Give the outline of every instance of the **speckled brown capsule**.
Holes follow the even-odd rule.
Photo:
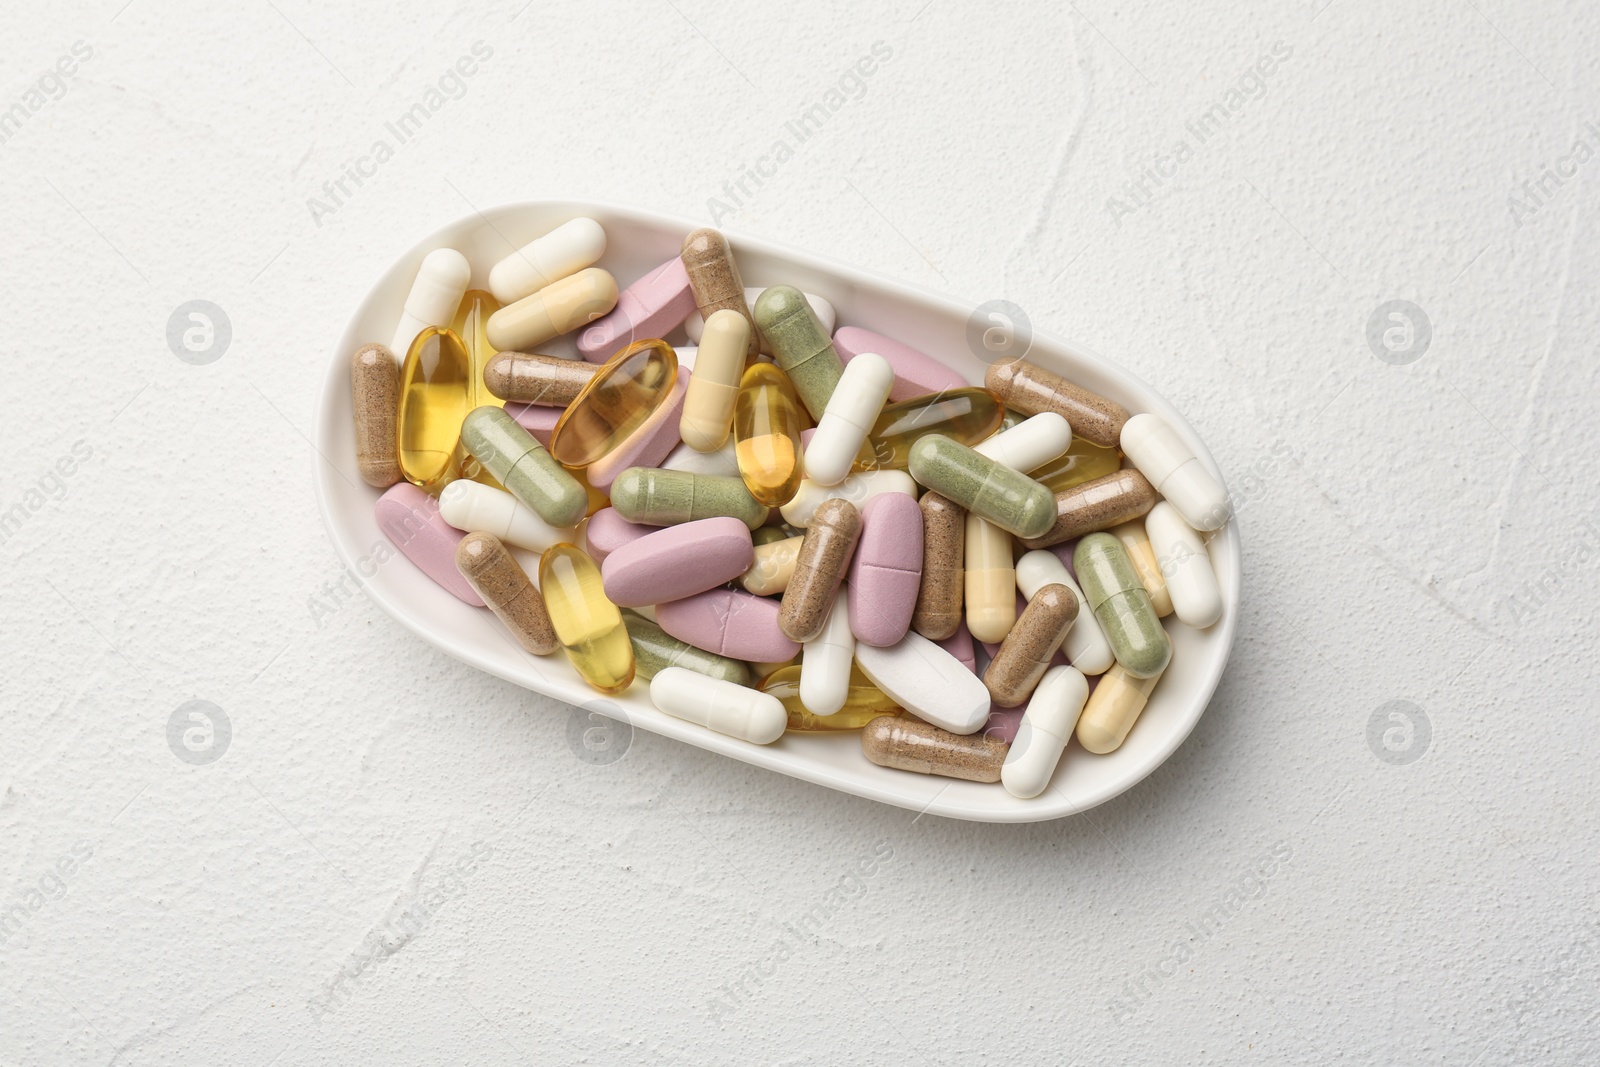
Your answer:
[[[985,671],[983,681],[996,705],[1007,708],[1020,706],[1028,699],[1049,667],[1055,653],[1080,611],[1078,599],[1069,587],[1058,584],[1049,584],[1039,589],[1029,601]]]
[[[1159,496],[1144,475],[1130,467],[1078,485],[1055,494],[1057,518],[1052,528],[1038,538],[1024,539],[1020,542],[1028,549],[1045,548],[1142,517],[1151,510]]]
[[[1000,782],[1002,768],[1010,746],[1004,742],[978,733],[967,735],[954,734],[909,716],[883,716],[872,720],[862,729],[861,741],[863,753],[871,762],[884,767],[987,783]]]
[[[813,640],[822,633],[837,595],[840,582],[852,558],[860,533],[860,517],[856,506],[839,496],[827,500],[816,510],[804,535],[793,573],[783,594],[778,619],[779,628],[790,640],[801,643]]]
[[[960,625],[963,606],[965,509],[937,493],[929,491],[920,498],[924,535],[924,554],[920,588],[912,620],[912,628],[927,639],[938,641],[951,637]]]
[[[484,384],[490,393],[503,400],[554,407],[566,407],[575,399],[600,368],[595,364],[534,353],[502,352],[490,360],[483,370]]]
[[[391,351],[381,344],[369,344],[358,350],[351,360],[351,390],[358,469],[364,481],[375,488],[387,488],[403,480],[398,458],[399,365]]]
[[[985,373],[985,387],[998,395],[1007,407],[1027,415],[1050,411],[1057,412],[1067,419],[1074,436],[1108,448],[1118,448],[1122,428],[1131,416],[1123,407],[1060,376],[1021,359],[992,364]]]
[[[468,582],[507,627],[527,651],[536,655],[549,655],[561,647],[543,599],[522,568],[500,540],[489,533],[471,533],[458,544],[455,564]]]
[[[699,314],[705,320],[718,310],[729,309],[740,313],[751,325],[746,355],[747,366],[758,357],[760,345],[759,332],[745,298],[743,283],[726,238],[716,229],[702,228],[689,234],[683,242],[680,257],[688,274]]]

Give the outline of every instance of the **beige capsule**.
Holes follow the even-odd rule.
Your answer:
[[[1157,616],[1164,618],[1172,613],[1173,606],[1166,582],[1143,522],[1135,520],[1115,526],[1108,531],[1121,542],[1129,557],[1140,580],[1150,597]]]
[[[1049,547],[1140,518],[1151,510],[1159,496],[1143,474],[1132,468],[1122,468],[1109,475],[1083,483],[1055,494],[1057,518],[1052,527],[1039,537],[1020,540],[1029,550]]]
[[[755,546],[752,566],[740,577],[740,583],[746,591],[761,596],[779,595],[785,592],[793,575],[801,546],[804,540],[803,536],[795,536]]]
[[[1150,695],[1160,678],[1160,673],[1147,678],[1135,678],[1117,663],[1104,675],[1090,695],[1076,726],[1076,737],[1085,750],[1097,754],[1107,754],[1120,748],[1147,704]]]
[[[803,644],[817,638],[824,629],[841,581],[853,555],[860,533],[860,517],[855,505],[840,497],[827,499],[816,511],[803,537],[793,573],[783,594],[778,619],[779,629],[792,640]]]
[[[918,596],[912,620],[912,628],[922,636],[935,641],[947,639],[957,631],[961,623],[965,580],[965,509],[935,491],[928,491],[920,498],[923,526],[924,559]]]
[[[748,323],[750,328],[746,343],[745,361],[747,366],[759,356],[760,339],[758,330],[745,297],[743,283],[726,237],[713,228],[701,228],[689,234],[682,244],[680,256],[690,280],[698,311],[704,321],[708,321],[716,311],[725,309],[738,312]]]
[[[358,469],[364,481],[375,488],[388,488],[403,479],[398,457],[399,366],[390,350],[381,344],[370,344],[358,349],[351,361],[351,393]]]
[[[535,655],[550,655],[561,646],[542,596],[502,542],[494,535],[480,532],[467,535],[457,546],[456,564],[459,571],[526,650]]]
[[[998,395],[1006,407],[1029,416],[1052,410],[1067,419],[1074,437],[1084,438],[1105,448],[1119,448],[1122,427],[1129,421],[1130,415],[1123,407],[1060,376],[1022,359],[1014,359],[990,365],[985,374],[985,387]]]
[[[982,679],[994,703],[1001,707],[1018,707],[1027,700],[1050,666],[1052,658],[1078,615],[1080,605],[1072,590],[1061,584],[1049,584],[1039,589],[1029,601],[986,669]]]
[[[598,365],[581,360],[572,360],[535,353],[517,352],[501,352],[489,361],[483,372],[484,385],[494,396],[507,401],[554,407],[566,407],[575,399],[599,369]]]
[[[619,296],[615,278],[603,268],[591,267],[553,283],[495,312],[489,317],[486,327],[487,340],[498,351],[525,351],[605,315],[615,307]]]
[[[980,733],[965,735],[954,734],[915,718],[896,716],[883,716],[869,721],[862,730],[861,741],[864,756],[877,765],[901,770],[986,783],[998,782],[1009,748],[1007,743]]]

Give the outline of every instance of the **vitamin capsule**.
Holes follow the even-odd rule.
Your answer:
[[[851,666],[845,699],[839,711],[826,716],[817,714],[806,705],[801,696],[801,681],[803,664],[778,668],[766,676],[758,685],[759,690],[779,698],[787,713],[787,729],[791,732],[827,732],[857,730],[873,719],[884,715],[899,715],[900,709],[894,702],[874,686],[858,668]]]
[[[522,299],[597,262],[606,250],[606,234],[601,225],[591,218],[579,217],[568,221],[520,248],[495,264],[489,274],[489,289],[500,302],[509,304]]]
[[[726,517],[714,517],[656,530],[608,554],[601,568],[606,596],[618,606],[656,605],[712,589],[738,577],[750,567],[754,556],[749,528],[739,520]]]
[[[553,526],[505,491],[470,480],[458,479],[445,487],[438,497],[440,513],[451,526],[469,533],[488,533],[510,545],[541,553],[556,543],[571,542],[575,539],[574,528]]]
[[[814,639],[804,642],[800,670],[800,697],[804,706],[819,716],[831,716],[842,710],[848,697],[855,646],[848,603],[846,597],[837,597],[834,602],[821,631]]]
[[[853,555],[860,533],[860,517],[856,507],[847,500],[834,497],[819,507],[806,530],[793,573],[783,594],[779,619],[780,629],[792,640],[803,643],[813,640],[821,633],[838,592],[840,583]]]
[[[1121,446],[1131,462],[1194,529],[1204,531],[1217,530],[1227,522],[1231,512],[1231,504],[1226,491],[1169,425],[1154,414],[1142,413],[1128,420],[1121,433]]]
[[[744,484],[756,500],[768,506],[781,506],[793,498],[802,479],[799,405],[787,376],[774,365],[759,362],[751,365],[743,372],[737,397],[733,428],[736,456]]]
[[[1071,429],[1064,417],[1054,412],[1043,412],[972,446],[977,453],[1016,471],[1027,473],[1061,456],[1072,443]]]
[[[825,332],[831,332],[836,322],[836,313],[833,307],[828,301],[813,293],[802,293]],[[691,343],[703,343],[703,321],[699,313],[695,310],[683,322],[685,333]],[[745,287],[744,294],[747,306],[753,308],[760,296],[765,290],[760,287]],[[758,334],[757,339],[762,353],[770,355],[770,345]]]
[[[524,649],[535,655],[549,655],[560,646],[541,594],[533,586],[527,575],[502,542],[491,534],[473,533],[466,536],[457,547],[455,557],[457,568],[494,613],[513,634]]]
[[[1074,551],[1074,567],[1085,594],[1085,602],[1094,615],[1111,646],[1118,664],[1135,677],[1158,676],[1171,660],[1171,644],[1125,551],[1115,537],[1105,533],[1094,533],[1082,538]]]
[[[1029,415],[1053,410],[1067,418],[1074,435],[1108,448],[1118,447],[1120,431],[1129,418],[1128,412],[1119,405],[1021,358],[993,364],[985,371],[985,386],[997,394],[1006,406]]]
[[[1136,520],[1113,527],[1108,531],[1121,543],[1151,599],[1153,607],[1158,617],[1163,618],[1172,613],[1173,607],[1166,583],[1147,534],[1145,523]]]
[[[635,524],[665,526],[722,515],[738,518],[753,530],[766,522],[768,508],[752,498],[741,479],[651,468],[630,468],[617,476],[611,487],[612,505],[620,516]]]
[[[636,540],[656,531],[658,527],[648,526],[627,521],[612,506],[598,511],[589,517],[584,529],[584,549],[596,563],[602,563],[609,554]]]
[[[601,317],[615,306],[618,296],[615,280],[607,271],[597,267],[590,267],[549,285],[502,308],[489,318],[487,330],[489,340],[499,350],[531,350],[558,336]]]
[[[982,642],[998,643],[1009,633],[1016,619],[1015,575],[1012,563],[1011,538],[1006,532],[974,513],[966,512],[965,517],[965,533],[964,592],[967,626],[973,637]]]
[[[945,649],[913,632],[896,645],[885,648],[857,644],[856,661],[872,682],[901,707],[928,722],[953,733],[970,734],[983,727],[990,710],[990,696],[982,681]]]
[[[903,717],[885,717],[870,720],[862,730],[862,750],[868,760],[880,766],[919,773],[987,783],[1000,781],[1008,746],[1004,743],[975,733],[965,736],[951,733],[931,724]]]
[[[383,490],[404,478],[397,454],[397,418],[399,403],[399,383],[398,366],[392,353],[381,344],[369,344],[356,351],[351,362],[351,394],[358,468],[362,478],[369,485]]]
[[[421,489],[407,482],[401,482],[389,488],[376,502],[374,510],[375,519],[380,530],[391,543],[426,575],[452,595],[473,606],[484,606],[482,599],[454,566],[456,547],[465,535],[448,524],[439,513],[438,502]]]
[[[646,420],[605,456],[585,468],[583,477],[592,488],[602,494],[608,493],[617,475],[630,467],[657,468],[680,443],[678,430],[683,406],[689,383],[686,375],[680,373],[669,395]]]
[[[482,290],[467,290],[449,326],[466,349],[471,367],[472,393],[471,402],[473,407],[488,405],[502,406],[503,401],[486,387],[487,367],[498,353],[487,337],[487,320],[501,306],[490,293]]]
[[[747,364],[755,360],[759,352],[756,324],[746,301],[743,283],[726,238],[715,229],[702,228],[687,235],[681,247],[680,256],[688,275],[695,300],[695,309],[703,319],[709,319],[717,310],[734,310],[749,322],[751,329],[746,343],[745,360]]]
[[[793,499],[779,509],[784,522],[803,529],[810,522],[813,514],[827,499],[838,498],[849,500],[860,510],[874,497],[888,493],[901,493],[915,497],[917,489],[911,476],[904,471],[894,470],[853,473],[837,486],[825,487],[804,479]]]
[[[539,585],[557,636],[571,664],[589,685],[607,694],[625,690],[634,678],[635,667],[632,646],[618,608],[605,597],[600,571],[593,561],[574,545],[561,543],[544,552],[539,565]]]
[[[1076,725],[1076,737],[1084,749],[1094,754],[1108,754],[1121,746],[1147,704],[1150,695],[1160,678],[1160,673],[1144,678],[1135,677],[1119,664],[1115,666],[1101,679],[1085,705]]]
[[[650,695],[653,704],[661,711],[719,733],[757,744],[769,744],[782,736],[788,719],[782,704],[773,696],[681,667],[668,667],[656,674],[650,683]]]
[[[737,685],[748,685],[750,678],[749,670],[742,662],[697,648],[668,634],[655,623],[636,614],[624,613],[623,618],[634,652],[636,677],[648,680],[666,668],[681,667]]]
[[[590,363],[603,363],[618,350],[639,340],[665,337],[681,324],[695,308],[694,297],[681,257],[676,256],[649,272],[618,295],[616,306],[581,332],[577,344],[579,355]]]
[[[430,326],[419,332],[401,367],[397,431],[399,464],[405,479],[432,493],[459,474],[457,456],[461,441],[462,421],[471,409],[472,380],[470,358],[457,336],[450,329]]]
[[[1149,533],[1149,542],[1169,593],[1172,610],[1184,624],[1199,629],[1209,627],[1219,619],[1223,610],[1222,595],[1206,549],[1199,536],[1185,521],[1169,500],[1156,504],[1144,523]]]
[[[1086,675],[1099,675],[1109,670],[1115,661],[1111,647],[1092,612],[1086,609],[1087,602],[1082,591],[1062,560],[1054,551],[1036,550],[1023,554],[1015,563],[1016,584],[1023,596],[1030,597],[1049,584],[1063,585],[1072,591],[1080,603],[1080,612],[1062,642],[1062,651],[1071,665]]]
[[[1057,494],[1080,484],[1114,473],[1121,466],[1121,457],[1118,449],[1099,446],[1083,438],[1074,437],[1066,452],[1058,458],[1028,472],[1035,479]]]
[[[730,434],[751,328],[750,321],[731,309],[721,309],[712,315],[698,350],[680,423],[680,436],[687,446],[700,452],[710,452],[722,447]]]
[[[819,485],[829,486],[836,485],[845,479],[881,410],[894,380],[893,370],[883,357],[864,352],[847,366],[805,450],[805,475]]]
[[[826,332],[799,290],[790,285],[778,285],[766,289],[756,303],[753,321],[763,333],[777,363],[790,377],[798,395],[814,419],[820,419],[842,375],[843,365]]]
[[[1027,604],[986,669],[982,678],[994,703],[1003,707],[1015,707],[1024,703],[1051,666],[1051,661],[1079,612],[1078,599],[1068,587],[1051,583],[1028,599]]]
[[[925,437],[939,433],[964,445],[971,445],[990,437],[999,429],[1005,410],[994,394],[982,388],[964,387],[891,405],[883,409],[874,424],[858,463],[869,469],[906,468],[913,445]]]
[[[597,368],[590,363],[534,353],[503,352],[492,358],[484,368],[483,379],[487,391],[502,400],[553,407],[566,407],[578,396],[597,372]]]
[[[656,622],[668,633],[699,648],[751,663],[784,663],[799,655],[802,647],[784,634],[778,624],[779,605],[777,601],[730,589],[715,589],[686,598],[656,606]]]
[[[1002,768],[1001,780],[1008,792],[1020,799],[1032,799],[1045,790],[1076,727],[1089,695],[1089,687],[1083,674],[1071,666],[1055,666],[1047,671],[1029,701]]]
[[[554,527],[573,527],[587,514],[589,499],[585,488],[555,461],[545,449],[502,408],[484,406],[473,410],[461,425],[461,436],[468,449],[515,498]]]
[[[425,256],[405,301],[402,314],[389,348],[398,358],[409,352],[418,334],[427,327],[449,327],[470,281],[471,267],[464,255],[453,249],[444,248],[434,250]]]
[[[937,493],[929,491],[922,496],[920,506],[923,524],[923,561],[918,594],[910,626],[922,636],[937,641],[949,638],[961,626],[965,572],[965,544],[966,510]]]
[[[740,577],[740,583],[747,591],[757,595],[767,596],[783,594],[792,576],[804,536],[794,536],[754,546],[752,566]],[[772,528],[764,527],[758,533]]]
[[[846,597],[850,602],[852,631],[857,640],[882,647],[897,643],[909,629],[921,586],[924,551],[922,512],[915,500],[900,493],[873,498],[861,511],[861,533],[847,578]]]
[[[947,392],[965,387],[967,383],[960,374],[934,359],[893,339],[856,327],[844,327],[832,334],[834,346],[846,366],[857,356],[865,352],[877,353],[888,361],[893,369],[895,381],[889,394],[890,402],[899,402],[936,393]]]
[[[1100,531],[1141,517],[1150,510],[1157,498],[1154,489],[1141,473],[1131,468],[1119,470],[1111,474],[1056,493],[1053,498],[1055,517],[1053,524],[1042,535],[1021,539],[1027,549],[1047,548],[1092,532]]]
[[[551,454],[564,465],[572,468],[584,467],[604,457],[645,422],[670,395],[679,371],[675,350],[661,340],[653,339],[637,342],[615,355],[597,371],[559,418],[551,438]]]
[[[1048,530],[1055,518],[1055,502],[1048,489],[1019,472],[1010,469],[947,437],[934,435],[921,439],[911,450],[910,473],[920,484],[934,490],[1009,532],[1023,538],[1036,537]]]

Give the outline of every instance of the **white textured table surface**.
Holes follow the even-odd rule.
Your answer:
[[[0,15],[7,55],[0,93],[5,340],[0,631],[0,1064],[845,1063],[1573,1063],[1596,1058],[1595,581],[1600,572],[1597,248],[1600,14],[1571,3],[1345,0],[1199,6],[1031,3],[984,15],[949,0],[830,4],[785,24],[773,6],[708,2],[380,6],[361,13],[292,0],[236,5],[111,0]],[[1198,730],[1167,766],[1114,803],[1060,822],[1008,828],[915,817],[642,734],[609,766],[576,758],[568,709],[460,666],[378,614],[334,560],[310,494],[312,410],[331,342],[374,275],[423,233],[476,207],[562,194],[642,205],[811,249],[973,300],[1001,298],[1155,382],[1205,433],[1242,506],[1246,612],[1230,670]],[[212,301],[232,325],[220,359],[192,366],[168,346],[168,319],[189,300]],[[231,728],[196,755],[168,722],[191,699],[214,703]]]

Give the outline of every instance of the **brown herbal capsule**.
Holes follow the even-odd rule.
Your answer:
[[[565,407],[571,403],[600,368],[595,364],[534,353],[501,352],[488,362],[483,371],[484,383],[489,392],[502,400],[554,407]]]
[[[978,733],[967,735],[954,734],[910,716],[883,716],[872,720],[862,729],[861,741],[863,753],[871,762],[884,767],[987,783],[1000,782],[1002,768],[1010,746],[1004,742]]]
[[[750,330],[746,354],[746,366],[755,361],[760,351],[760,335],[745,298],[743,283],[726,238],[717,229],[703,228],[690,233],[684,240],[680,256],[688,274],[699,314],[705,321],[718,310],[729,309],[738,312],[749,322]]]
[[[1157,493],[1145,477],[1135,469],[1125,468],[1104,477],[1080,484],[1055,494],[1057,517],[1055,524],[1040,537],[1020,540],[1029,550],[1045,548],[1142,517],[1151,510],[1158,498]]]
[[[920,587],[911,627],[924,637],[937,642],[951,637],[961,625],[964,585],[965,509],[936,492],[928,491],[920,498],[924,535],[924,556]]]
[[[561,647],[543,599],[522,568],[500,540],[491,534],[479,532],[467,535],[456,548],[456,565],[468,582],[513,634],[525,650],[536,655],[549,655]]]
[[[1007,708],[1020,706],[1028,699],[1049,667],[1053,657],[1080,610],[1077,597],[1067,586],[1050,584],[1039,589],[1029,601],[985,671],[983,681],[996,705]]]
[[[998,395],[1007,407],[1026,415],[1052,411],[1066,417],[1074,436],[1108,448],[1119,448],[1121,429],[1131,416],[1122,406],[1021,358],[991,365],[985,373],[985,387]]]
[[[804,535],[793,573],[783,594],[778,620],[780,630],[792,640],[803,644],[818,637],[823,631],[843,576],[850,562],[860,534],[860,517],[855,505],[839,496],[827,500],[816,510]]]
[[[398,454],[399,365],[391,351],[382,344],[369,344],[358,350],[351,360],[351,389],[358,468],[364,481],[375,488],[387,488],[402,480]]]

